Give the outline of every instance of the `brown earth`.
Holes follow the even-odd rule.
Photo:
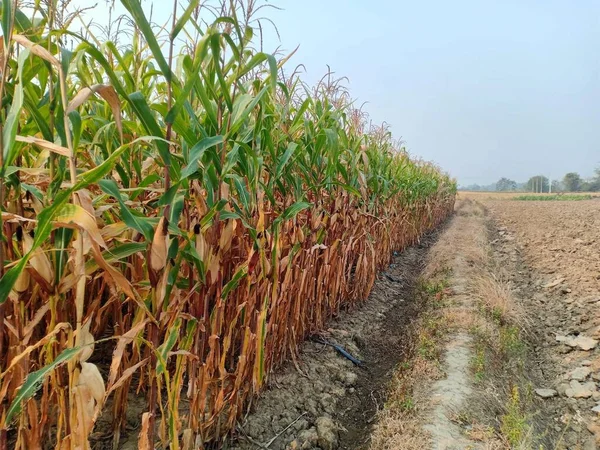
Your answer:
[[[491,199],[483,202],[499,231],[497,238],[506,247],[513,248],[509,258],[516,266],[512,272],[532,322],[531,326],[540,337],[538,353],[553,363],[545,365],[546,377],[552,379],[552,387],[558,391],[559,397],[548,402],[547,413],[553,416],[557,428],[564,427],[563,436],[557,448],[595,448],[593,441],[586,437],[588,430],[596,436],[596,445],[600,448],[600,428],[597,411],[600,399],[597,382],[600,378],[600,353],[596,343],[600,336],[600,201],[499,201]],[[590,389],[580,397],[572,391],[574,380]],[[566,344],[576,338],[589,340],[591,349]]]
[[[487,207],[500,226],[505,226],[514,236],[518,244],[523,247],[523,255],[531,267],[548,277],[549,282],[564,278],[564,282],[556,286],[554,290],[570,290],[566,298],[577,298],[597,295],[600,287],[600,200],[578,201],[505,201],[485,200],[481,202]]]

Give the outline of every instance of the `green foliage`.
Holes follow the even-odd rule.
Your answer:
[[[574,172],[570,172],[565,175],[562,182],[565,191],[570,192],[576,192],[581,190],[582,184],[582,180],[579,174]]]
[[[589,200],[593,198],[592,195],[586,194],[564,195],[556,194],[558,195],[523,195],[515,197],[514,196],[514,200],[521,201],[572,201]]]
[[[506,412],[501,418],[501,430],[502,434],[513,448],[519,448],[527,437],[528,432],[530,428],[526,414],[523,412],[523,408],[518,387],[514,386],[506,408]]]
[[[527,191],[538,193],[548,193],[550,187],[548,178],[542,175],[538,175],[530,178],[527,183],[526,186]]]
[[[507,178],[501,178],[496,184],[496,190],[499,191],[513,191],[517,190],[517,183],[514,181]]]

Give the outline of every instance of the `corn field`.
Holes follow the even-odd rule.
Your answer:
[[[411,159],[384,127],[371,127],[363,113],[353,107],[347,92],[329,75],[311,89],[286,64],[288,59],[261,52],[256,0],[234,0],[208,6],[198,0],[173,4],[173,13],[167,24],[153,25],[137,0],[120,0],[128,12],[128,29],[115,40],[97,37],[90,28],[73,31],[77,15],[65,14],[57,0],[38,1],[25,7],[17,1],[3,0],[0,51],[0,203],[1,207],[0,290],[0,449],[70,449],[116,448],[133,435],[139,448],[195,449],[219,445],[235,428],[236,421],[251,405],[270,375],[283,361],[297,358],[299,345],[337,313],[366,299],[380,270],[390,261],[391,254],[416,242],[422,234],[439,225],[454,209],[455,182],[431,164]]]

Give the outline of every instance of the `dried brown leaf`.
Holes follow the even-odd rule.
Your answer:
[[[69,113],[75,110],[89,99],[94,93],[98,93],[109,105],[115,118],[115,122],[122,142],[123,138],[123,134],[121,112],[121,108],[119,98],[113,86],[101,84],[97,84],[90,87],[84,87],[73,97],[68,106],[67,113]]]
[[[138,450],[152,450],[152,447],[149,436],[150,430],[151,417],[151,413],[145,412],[142,416],[142,423],[141,430],[139,434],[138,445]]]
[[[24,47],[28,48],[33,54],[40,57],[49,62],[57,68],[60,69],[60,62],[47,50],[43,47],[30,41],[27,37],[17,34],[13,34],[11,39]]]
[[[112,391],[118,372],[126,345],[132,342],[137,335],[142,331],[149,321],[149,319],[146,319],[134,326],[127,332],[120,336],[116,347],[114,351],[110,367],[108,382],[109,391]]]
[[[17,135],[15,138],[16,141],[31,144],[50,151],[57,154],[67,157],[71,156],[71,153],[68,148],[64,147],[34,136],[23,136]]]

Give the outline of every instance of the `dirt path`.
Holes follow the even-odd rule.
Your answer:
[[[570,249],[565,259],[570,263],[559,274],[555,266],[546,264],[547,248],[557,243],[546,243],[540,258],[534,245],[560,233],[547,231],[544,239],[535,228],[527,229],[527,211],[506,206],[462,200],[457,207],[456,214],[442,230],[397,257],[384,274],[380,274],[372,295],[360,309],[342,314],[320,338],[338,345],[363,363],[359,368],[329,345],[307,341],[298,362],[286,367],[271,378],[271,385],[239,427],[237,439],[229,443],[227,448],[404,450],[499,449],[595,450],[600,431],[592,408],[600,409],[600,393],[596,381],[600,379],[600,357],[595,357],[596,337],[600,337],[600,321],[594,311],[600,300],[600,292],[594,285],[595,276],[572,268],[579,261]],[[589,246],[590,238],[584,237],[574,245]],[[542,209],[539,205],[534,208],[540,222]],[[582,249],[587,259],[592,258],[587,248]]]

